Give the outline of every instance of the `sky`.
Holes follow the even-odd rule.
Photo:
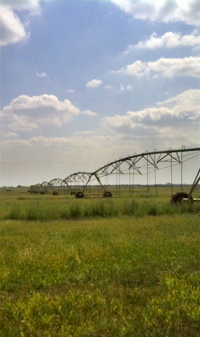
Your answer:
[[[1,128],[1,186],[31,185],[56,178],[64,179],[72,173],[80,171],[93,172],[98,168],[121,157],[154,150],[180,149],[183,145],[187,148],[200,146],[200,38],[199,34],[200,16],[200,0],[37,0],[0,0],[0,48],[1,68],[0,72],[1,92],[0,122]]]

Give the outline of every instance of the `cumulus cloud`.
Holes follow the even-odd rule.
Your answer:
[[[137,0],[139,1],[131,0],[109,0],[113,3],[126,13],[131,15],[135,17],[136,19],[166,22],[166,23],[180,21],[185,23],[189,25],[193,25],[200,26],[200,11],[199,0],[176,0],[172,1],[164,0]]]
[[[3,132],[1,136],[2,136],[3,139],[15,139],[19,137],[19,135],[17,133],[13,132]]]
[[[117,71],[114,71],[114,73],[119,74],[123,74],[137,77],[150,76],[150,75],[154,76],[158,75],[169,78],[174,76],[181,77],[192,77],[199,78],[200,74],[200,57],[186,57],[184,58],[162,58],[156,61],[152,62],[143,62],[139,60]]]
[[[47,77],[47,74],[44,72],[40,73],[36,73],[36,76],[42,78]]]
[[[122,83],[120,86],[120,91],[124,92],[125,91],[133,91],[133,86],[131,85],[124,86]]]
[[[9,44],[16,43],[27,38],[28,36],[22,24],[19,19],[14,13],[13,11],[5,7],[1,6],[0,7],[0,46],[5,46]]]
[[[188,128],[190,128],[190,135],[198,144],[199,136],[199,129],[200,117],[199,104],[200,90],[189,90],[177,96],[166,100],[162,102],[158,102],[156,107],[149,108],[139,111],[129,111],[124,115],[117,115],[110,117],[103,118],[103,126],[107,129],[112,130],[118,133],[127,134],[132,134],[135,136],[156,138],[158,142],[159,137],[166,137],[166,139],[172,137],[182,137],[182,139],[188,139]]]
[[[26,9],[30,9],[37,8],[39,4],[40,1],[41,3],[41,0],[9,0],[1,0],[1,5],[10,8],[19,10]]]
[[[22,95],[14,99],[9,105],[4,107],[0,114],[1,120],[5,128],[9,128],[13,131],[14,130],[22,130],[27,131],[35,129],[43,125],[52,125],[60,127],[65,123],[70,122],[75,116],[79,114],[79,109],[72,104],[69,100],[59,101],[57,97],[53,95],[48,95],[44,94],[44,95],[29,97],[31,96]]]
[[[71,89],[67,89],[66,92],[71,93],[75,93],[75,90]]]
[[[130,53],[134,48],[145,49],[149,49],[151,50],[161,48],[165,48],[186,47],[190,47],[194,48],[200,46],[200,37],[197,30],[195,30],[189,35],[183,35],[179,33],[168,32],[163,35],[159,37],[156,33],[153,33],[148,40],[142,41],[141,41],[136,45],[130,45],[125,53],[126,54]]]
[[[96,88],[103,84],[102,80],[94,79],[86,83],[86,87]]]
[[[110,90],[114,87],[111,85],[106,85],[103,87],[107,90]]]
[[[97,114],[97,113],[90,110],[86,110],[82,111],[82,114],[92,117],[96,116]]]
[[[175,97],[170,98],[161,102],[158,102],[157,105],[160,109],[160,107],[165,107],[169,109],[174,111],[175,116],[180,116],[182,120],[183,119],[185,118],[190,120],[199,121],[200,117],[200,109],[199,105],[200,101],[200,90],[189,90],[180,94]]]
[[[20,139],[14,131],[9,130],[2,141],[2,181],[3,185],[23,185],[41,182],[45,180],[49,181],[53,178],[57,177],[64,178],[74,172],[83,171],[87,171],[91,172],[108,162],[130,154],[144,152],[144,149],[152,150],[157,146],[161,149],[166,149],[173,144],[173,148],[180,148],[184,143],[188,147],[194,147],[198,145],[199,135],[199,123],[200,119],[199,104],[200,90],[188,90],[176,96],[157,103],[157,106],[139,111],[130,111],[123,115],[117,115],[103,119],[103,123],[104,129],[97,133],[89,130],[81,132],[77,132],[73,135],[69,137],[46,137],[42,136],[25,139]],[[42,105],[54,107],[57,116],[65,110],[65,101],[60,101],[55,97],[43,97],[43,95],[32,99],[19,99],[4,109],[4,114],[8,115],[10,121],[13,114],[18,116],[18,110],[25,116],[30,113],[34,116],[33,109]],[[40,123],[36,118],[36,124]],[[84,152],[84,156],[79,155]]]
[[[132,91],[133,90],[133,86],[131,85],[127,85],[126,88],[127,91]]]
[[[5,46],[9,44],[16,43],[22,41],[30,35],[26,31],[24,25],[20,20],[15,11],[26,11],[30,14],[36,14],[40,13],[40,8],[39,4],[41,0],[1,0],[0,11],[0,46]],[[47,1],[49,0],[44,0]]]

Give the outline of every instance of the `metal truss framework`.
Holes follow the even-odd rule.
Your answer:
[[[124,174],[124,171],[129,171],[132,167],[138,174],[142,174],[141,169],[143,165],[139,165],[142,159],[146,162],[146,166],[150,165],[151,166],[158,170],[159,168],[159,164],[164,162],[168,162],[172,163],[175,162],[180,164],[183,163],[183,153],[187,152],[191,152],[196,153],[200,152],[200,148],[196,148],[188,149],[183,148],[178,150],[174,150],[170,149],[166,151],[158,151],[156,150],[152,152],[147,152],[126,157],[112,162],[102,167],[94,172],[100,177],[111,174],[116,173]],[[126,163],[126,168],[122,170],[121,167]]]
[[[30,188],[34,193],[46,193],[49,187],[53,190],[54,194],[59,192],[57,191],[65,187],[69,190],[71,194],[75,194],[75,190],[84,192],[87,188],[90,183],[97,184],[103,189],[104,193],[107,193],[107,190],[105,186],[102,182],[102,177],[107,177],[115,174],[117,178],[117,176],[129,174],[132,172],[139,175],[147,174],[147,185],[148,183],[148,174],[150,170],[154,170],[155,174],[155,185],[156,183],[156,171],[160,169],[161,165],[164,163],[168,163],[168,167],[171,167],[171,177],[172,175],[172,167],[176,164],[181,164],[181,187],[183,182],[183,171],[182,167],[184,162],[190,160],[196,156],[200,155],[200,147],[186,149],[184,146],[180,149],[174,150],[170,148],[170,149],[163,151],[159,151],[155,150],[151,152],[145,152],[140,154],[136,154],[122,158],[111,162],[99,168],[93,172],[80,172],[74,173],[70,175],[64,179],[57,178],[53,179],[49,182],[44,182],[41,184],[32,185]]]
[[[51,180],[48,184],[50,187],[54,192],[58,192],[59,189],[66,188],[67,186],[67,185],[62,179],[58,178],[55,178]]]

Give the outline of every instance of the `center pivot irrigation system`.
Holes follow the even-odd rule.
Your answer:
[[[58,195],[60,193],[67,193],[73,195],[77,198],[83,198],[89,196],[96,197],[94,196],[110,197],[114,194],[119,196],[121,187],[125,185],[130,196],[133,195],[135,185],[137,184],[136,177],[146,176],[146,181],[147,195],[150,186],[154,185],[156,193],[157,195],[157,175],[160,171],[168,169],[170,174],[170,181],[171,191],[173,195],[173,175],[175,166],[179,166],[180,170],[178,176],[180,180],[181,191],[183,191],[183,169],[186,164],[185,163],[199,156],[200,156],[200,147],[186,149],[184,146],[180,149],[170,149],[163,151],[159,151],[155,150],[151,152],[146,152],[125,157],[111,162],[99,168],[93,172],[77,172],[70,175],[64,179],[56,178],[48,182],[44,180],[41,184],[31,185],[29,189],[29,193],[38,193],[45,194],[51,191],[54,195]],[[200,180],[200,167],[189,194],[182,192],[182,196],[175,194],[172,198],[172,202],[180,201],[182,199],[192,199],[192,194]],[[113,182],[108,182],[110,178]],[[152,183],[152,176],[154,182]]]
[[[171,202],[172,204],[174,203],[187,202],[191,203],[192,202],[200,202],[200,199],[198,198],[193,198],[192,195],[193,192],[197,186],[200,180],[200,169],[199,169],[192,185],[190,189],[189,193],[183,192],[179,192],[175,194],[173,194],[171,198]]]

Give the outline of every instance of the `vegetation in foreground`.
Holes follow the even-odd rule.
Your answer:
[[[164,205],[159,205],[153,202],[138,203],[133,200],[127,200],[121,204],[121,205],[112,201],[102,201],[92,202],[88,204],[82,204],[78,201],[61,207],[57,204],[47,204],[46,207],[38,203],[32,203],[26,207],[21,207],[14,205],[7,213],[4,217],[5,219],[16,220],[41,221],[64,220],[84,219],[97,218],[97,217],[104,218],[119,217],[130,216],[138,218],[150,215],[154,216],[159,215],[191,214],[198,214],[200,211],[200,203],[198,204],[170,205],[168,202]]]
[[[198,214],[200,211],[200,203],[192,204],[170,205],[170,198],[169,189],[165,188],[159,198],[152,194],[146,195],[145,191],[141,189],[138,192],[134,197],[122,197],[91,199],[78,200],[73,196],[66,195],[62,194],[57,196],[48,195],[31,195],[23,191],[19,192],[15,190],[8,194],[4,191],[0,191],[0,219],[5,220],[44,221],[61,220],[90,219],[99,217],[101,218],[122,217],[126,216],[139,217],[161,215],[171,216],[179,214]],[[165,194],[166,190],[169,194]]]
[[[200,270],[199,266],[200,256],[200,208],[198,204],[173,206],[169,204],[169,196],[164,189],[157,199],[149,193],[148,199],[140,189],[135,198],[120,197],[109,200],[79,200],[63,195],[56,196],[48,195],[30,195],[21,190],[14,190],[8,193],[0,190],[0,337],[34,337],[38,336],[93,337],[123,336],[130,337],[140,336],[153,337],[171,336],[186,337],[200,336],[200,290],[199,286]]]
[[[132,217],[105,219],[96,219],[73,221],[32,222],[4,220],[0,224],[0,336],[34,336],[92,336],[114,336],[118,337],[143,336],[169,336],[188,337],[199,336],[200,326],[200,292],[199,283],[200,273],[199,269],[200,253],[200,219],[199,214],[188,214],[171,217],[151,216],[136,219]]]

